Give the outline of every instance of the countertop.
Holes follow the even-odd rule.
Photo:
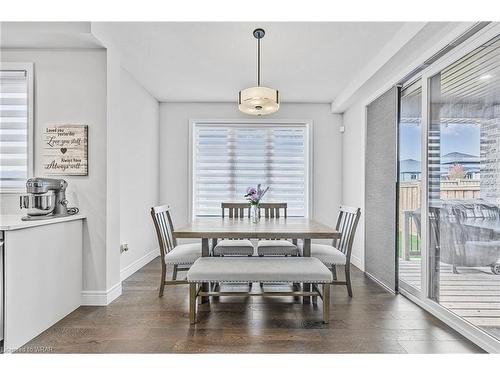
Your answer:
[[[42,220],[22,221],[21,218],[26,215],[0,215],[0,230],[4,231],[15,230],[33,227],[52,224],[70,221],[76,220],[85,219],[85,215],[80,213],[78,214],[61,217],[44,219]]]

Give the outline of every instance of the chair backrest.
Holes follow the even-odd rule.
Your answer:
[[[410,212],[410,216],[415,224],[417,235],[420,239],[421,233],[421,210],[422,209],[418,208],[413,211]]]
[[[226,217],[225,212],[227,209],[228,213],[228,217],[231,218],[243,218],[245,217],[250,218],[250,204],[248,203],[234,203],[222,202],[221,204],[222,214],[222,218]]]
[[[154,224],[156,231],[159,244],[161,258],[163,263],[166,254],[172,250],[177,246],[177,242],[173,234],[174,229],[172,219],[170,213],[170,205],[162,205],[162,206],[151,207],[151,214]]]
[[[440,208],[431,206],[428,210],[429,230],[430,230],[429,235],[429,246],[439,255],[440,240],[439,242],[440,230]]]
[[[260,204],[259,205],[260,209],[259,211],[259,215],[261,215],[261,210],[265,211],[264,212],[264,217],[267,218],[278,218],[282,217],[287,218],[287,203],[262,203]]]
[[[462,220],[464,220],[463,211],[461,207],[443,205],[439,211],[439,226],[438,224],[439,231],[436,236],[439,244],[439,253],[436,254],[443,263],[457,265],[461,265],[462,260],[465,259],[465,244],[467,236],[466,228],[462,224]]]
[[[356,208],[345,206],[340,206],[340,208],[336,226],[336,230],[341,231],[341,238],[335,241],[334,242],[334,246],[340,251],[345,254],[348,261],[350,260],[353,242],[356,230],[361,213],[360,208]]]

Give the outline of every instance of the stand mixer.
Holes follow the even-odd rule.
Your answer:
[[[22,220],[39,220],[57,217],[61,217],[75,214],[79,212],[78,208],[72,207],[67,207],[68,202],[66,198],[66,189],[68,185],[66,181],[62,179],[41,178],[35,177],[27,180],[26,185],[27,194],[20,197],[20,208],[28,209],[27,216],[23,217]]]

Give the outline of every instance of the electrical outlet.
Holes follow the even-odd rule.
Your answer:
[[[120,246],[120,253],[122,253],[128,251],[128,244],[126,243],[122,244]]]

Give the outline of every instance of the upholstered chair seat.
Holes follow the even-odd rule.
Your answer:
[[[227,239],[219,241],[212,251],[215,256],[252,256],[254,253],[254,246],[250,240],[232,240]]]
[[[257,252],[259,256],[295,256],[299,255],[299,251],[296,245],[289,241],[285,240],[260,240],[257,245]]]
[[[165,263],[169,265],[190,265],[194,263],[202,255],[201,244],[197,243],[187,244],[178,245],[165,255]]]
[[[334,247],[330,245],[320,244],[311,244],[311,256],[316,258],[320,260],[324,264],[329,267],[336,265],[346,265],[346,259],[347,261],[346,255]]]

